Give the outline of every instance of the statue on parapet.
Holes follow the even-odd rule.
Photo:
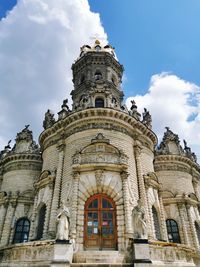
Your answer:
[[[142,204],[141,200],[138,200],[137,205],[133,208],[132,213],[132,222],[134,233],[134,239],[147,239],[148,237],[147,228],[147,224],[146,222],[144,208]]]
[[[69,240],[69,236],[70,218],[70,213],[68,207],[66,207],[62,202],[61,207],[61,209],[57,216],[57,220],[58,224],[57,225],[57,232],[56,239],[59,240]]]
[[[45,114],[45,118],[43,122],[43,126],[45,130],[53,125],[55,122],[54,114],[48,109],[46,113]]]
[[[144,111],[142,115],[143,115],[143,117],[142,121],[147,127],[151,129],[152,127],[152,118],[149,112],[145,107],[144,110]]]

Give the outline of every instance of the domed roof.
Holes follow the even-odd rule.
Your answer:
[[[79,58],[85,55],[86,53],[91,52],[99,52],[97,53],[105,52],[109,53],[114,57],[116,58],[116,55],[114,51],[114,47],[113,47],[110,45],[109,44],[105,45],[101,44],[101,42],[97,39],[96,39],[93,46],[85,45],[80,48],[80,54]]]

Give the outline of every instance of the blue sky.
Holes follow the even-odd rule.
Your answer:
[[[179,134],[181,140],[185,138],[200,157],[200,77],[199,73],[200,67],[200,0],[170,0],[166,1],[154,0],[60,0],[27,0],[0,0],[0,56],[1,60],[0,71],[0,104],[1,108],[0,121],[1,126],[0,135],[0,150],[6,144],[7,140],[15,138],[15,133],[22,129],[25,124],[30,124],[37,139],[42,129],[42,123],[46,109],[51,109],[56,115],[64,98],[70,98],[70,93],[73,88],[71,73],[71,65],[79,54],[79,49],[83,44],[91,43],[91,37],[97,34],[108,38],[110,44],[115,47],[118,59],[125,69],[125,73],[123,81],[123,89],[125,93],[125,102],[130,108],[130,100],[134,98],[140,113],[145,106],[152,114],[153,124],[153,129],[161,140],[165,126],[169,126],[174,132]]]
[[[166,1],[154,0],[142,0],[138,1],[134,0],[89,0],[91,10],[100,14],[102,23],[108,35],[109,42],[116,48],[117,55],[120,61],[125,66],[125,73],[127,80],[124,89],[127,97],[139,93],[143,93],[147,90],[150,78],[153,74],[163,72],[161,71],[171,72],[184,79],[195,83],[200,84],[200,77],[199,73],[200,67],[200,15],[200,0],[170,0]],[[5,17],[6,13],[17,3],[17,0],[0,0],[0,18]]]
[[[119,0],[90,0],[91,9],[96,12],[100,12],[102,23],[106,30],[110,42],[115,46],[118,57],[125,67],[125,72],[128,79],[125,87],[126,95],[129,96],[135,93],[143,93],[148,89],[149,78],[152,75],[163,71],[172,72],[184,79],[190,81],[200,84],[200,77],[199,73],[200,67],[200,12],[200,0],[170,0],[166,1],[154,0],[127,0],[123,1]]]

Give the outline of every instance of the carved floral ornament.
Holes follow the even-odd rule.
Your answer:
[[[109,140],[104,137],[103,134],[99,133],[96,137],[91,140],[91,144],[82,149],[81,151],[76,153],[73,157],[72,162],[73,165],[78,165],[91,164],[93,163],[98,164],[106,164],[104,165],[110,164],[127,165],[128,163],[128,157],[121,151],[112,145],[111,145]]]

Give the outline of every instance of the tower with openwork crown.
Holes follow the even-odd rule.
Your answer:
[[[17,136],[15,145],[12,149],[9,143],[1,153],[0,158],[0,266],[87,266],[101,266],[106,263],[110,266],[139,266],[200,266],[200,216],[199,212],[200,196],[200,169],[195,155],[184,140],[184,149],[180,143],[179,137],[167,127],[162,142],[157,147],[157,136],[152,130],[152,119],[148,110],[144,109],[143,115],[138,112],[136,102],[132,100],[131,109],[127,108],[123,100],[124,96],[121,86],[123,67],[118,61],[112,45],[102,45],[97,39],[93,46],[85,45],[81,48],[80,55],[72,66],[74,88],[71,93],[73,103],[71,109],[68,105],[68,100],[64,100],[56,119],[50,109],[46,112],[43,124],[44,129],[39,138],[39,146],[33,141],[32,134],[27,125]]]

